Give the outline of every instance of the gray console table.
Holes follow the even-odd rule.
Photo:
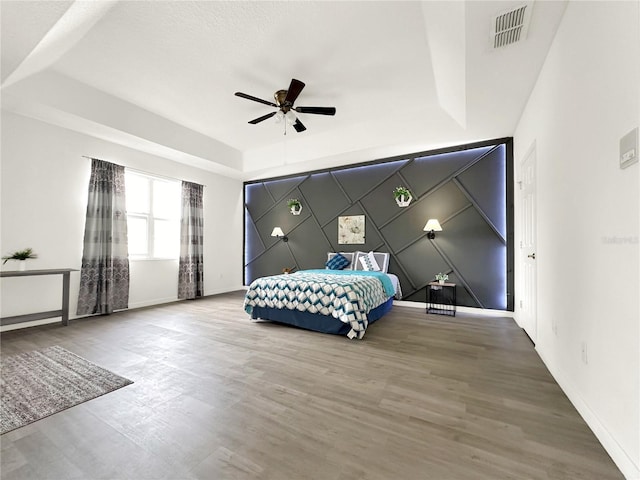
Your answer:
[[[0,325],[8,325],[49,318],[58,317],[62,317],[62,324],[67,327],[69,320],[69,296],[70,272],[78,270],[72,269],[45,269],[41,270],[11,271],[4,271],[0,272],[0,278],[9,277],[44,276],[45,275],[63,275],[62,296],[62,308],[57,310],[27,314],[0,318]]]

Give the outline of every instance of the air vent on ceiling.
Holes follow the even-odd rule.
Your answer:
[[[492,38],[493,48],[500,48],[515,43],[519,42],[525,39],[527,34],[531,14],[532,2],[530,2],[502,13],[493,18],[492,27]]]

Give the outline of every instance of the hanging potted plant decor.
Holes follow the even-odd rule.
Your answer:
[[[402,186],[398,186],[393,190],[393,194],[396,201],[399,207],[407,207],[410,203],[412,199],[411,192],[407,188]]]
[[[298,199],[290,199],[287,201],[287,205],[293,215],[300,215],[302,209],[302,205]]]
[[[32,259],[37,258],[37,254],[33,253],[32,248],[27,248],[20,251],[15,252],[10,255],[1,258],[4,260],[3,265],[9,260],[18,260],[18,271],[26,271],[26,259]]]

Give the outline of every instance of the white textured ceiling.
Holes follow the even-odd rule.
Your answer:
[[[345,162],[367,160],[370,152],[394,152],[511,135],[539,72],[567,2],[533,2],[533,17],[526,41],[495,51],[490,48],[489,34],[491,17],[521,2],[408,2],[394,1],[224,2],[212,1],[28,2],[3,0],[0,4],[2,19],[2,108],[222,173],[244,178],[267,170],[286,154],[303,164],[328,159]],[[270,120],[252,126],[246,122],[274,110],[270,107],[233,96],[238,90],[270,101],[275,90],[286,89],[293,76],[307,84],[295,105],[337,107],[336,117],[298,114],[308,130],[300,134],[292,130],[284,138],[283,127]]]

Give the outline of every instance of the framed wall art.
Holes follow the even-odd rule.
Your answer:
[[[355,216],[342,216],[338,217],[338,244],[365,244],[365,215],[357,215]]]

